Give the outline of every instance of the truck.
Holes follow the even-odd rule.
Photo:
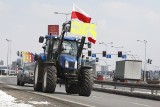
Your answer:
[[[81,64],[81,59],[84,43],[85,45],[85,38],[87,37],[82,36],[81,38],[65,36],[66,33],[70,31],[71,21],[67,22],[65,22],[62,26],[62,31],[60,36],[48,35],[44,36],[46,37],[40,36],[39,38],[39,42],[42,43],[45,41],[44,45],[42,47],[44,51],[43,53],[37,54],[35,55],[35,59],[36,63],[34,73],[34,90],[37,91],[41,91],[47,93],[53,93],[55,92],[56,84],[64,84],[65,86],[66,93],[71,94],[79,94],[79,96],[90,96],[92,88],[93,82],[93,76],[92,67]]]
[[[133,80],[140,81],[141,79],[142,63],[142,61],[140,60],[124,60],[120,61],[117,61],[116,64],[116,69],[114,74],[114,78],[113,81],[117,81],[119,80],[120,82],[124,82],[126,81],[127,83],[127,80]]]

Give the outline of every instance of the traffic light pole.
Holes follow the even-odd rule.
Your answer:
[[[106,48],[106,55],[107,55],[108,51],[107,50],[108,46],[107,48],[107,44],[112,44],[114,43],[112,42],[109,43],[105,44],[107,43],[102,42],[98,44],[103,44]],[[107,58],[106,57],[108,56],[106,56],[105,55],[106,61],[106,66],[107,64]],[[102,54],[103,54],[103,53],[102,52]]]

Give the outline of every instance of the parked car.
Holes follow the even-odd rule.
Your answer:
[[[97,80],[103,81],[107,79],[106,78],[104,74],[100,74],[98,75],[97,76]]]
[[[9,76],[13,75],[17,75],[17,74],[16,70],[8,70],[9,72]]]
[[[31,62],[33,63],[25,63],[21,66],[23,67],[20,67],[17,73],[17,85],[25,86],[23,85],[27,83],[29,84],[33,84],[34,78],[34,74],[35,62]]]

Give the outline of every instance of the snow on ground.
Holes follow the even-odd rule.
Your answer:
[[[17,103],[15,100],[17,99],[13,97],[12,96],[7,94],[1,90],[0,91],[0,107],[35,107],[33,105],[21,103]]]
[[[37,105],[35,104],[51,104],[49,102],[45,101],[46,102],[40,101],[42,102],[32,101],[28,101],[29,103]]]
[[[39,101],[28,101],[28,103],[31,103],[29,104],[22,103],[24,102],[20,100],[19,102],[15,101],[17,99],[13,97],[12,96],[7,94],[1,90],[0,91],[0,107],[33,107],[35,106],[31,105],[32,104],[37,105],[37,104],[40,105],[40,104],[47,105],[51,103],[46,101],[45,102],[43,101],[37,102]]]

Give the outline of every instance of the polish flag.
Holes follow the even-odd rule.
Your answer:
[[[81,9],[73,4],[73,8],[72,12],[71,19],[77,19],[85,23],[90,23],[91,19],[92,18]],[[88,39],[88,41],[94,43],[95,45],[96,41],[94,38],[93,38],[89,36]]]
[[[96,43],[96,39],[93,38],[89,36],[88,39],[88,41],[94,43],[95,44]]]
[[[71,14],[71,19],[79,19],[79,20],[84,22],[85,23],[90,23],[91,19],[92,18],[88,15],[82,10],[78,7],[74,5],[73,4],[72,16]]]

